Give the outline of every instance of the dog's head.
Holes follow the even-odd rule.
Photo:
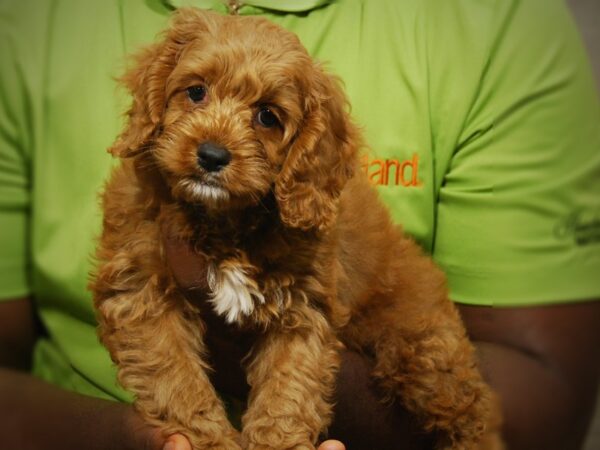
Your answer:
[[[134,98],[126,127],[110,150],[111,154],[123,157],[150,158],[159,168],[173,196],[188,203],[201,204],[210,209],[223,211],[255,205],[272,191],[276,199],[281,219],[287,226],[303,229],[326,229],[335,221],[336,202],[345,183],[353,175],[359,136],[346,111],[347,102],[337,80],[323,71],[309,56],[295,35],[263,19],[225,16],[193,9],[181,9],[175,16],[163,39],[138,55],[134,66],[122,79]]]

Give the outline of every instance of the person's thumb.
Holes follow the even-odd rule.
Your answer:
[[[345,450],[345,446],[340,441],[334,440],[329,440],[325,441],[319,445],[318,450]]]
[[[175,434],[168,437],[162,449],[163,450],[192,450],[192,446],[186,437],[180,434]]]

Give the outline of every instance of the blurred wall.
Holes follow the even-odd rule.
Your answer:
[[[600,93],[600,0],[568,0],[567,2],[571,8],[576,21],[579,26],[580,30],[591,60],[593,70],[595,74],[596,84]]]

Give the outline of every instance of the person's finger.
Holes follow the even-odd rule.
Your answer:
[[[190,248],[188,243],[180,240],[163,237],[163,243],[168,264],[178,284],[185,289],[199,289],[207,287],[206,275],[207,271],[207,265],[206,258],[202,255],[194,251]]]
[[[319,445],[318,450],[345,450],[345,447],[343,443],[339,441],[335,440],[327,440],[325,441]]]
[[[186,437],[180,434],[175,434],[168,437],[162,449],[163,450],[192,450],[191,444]]]

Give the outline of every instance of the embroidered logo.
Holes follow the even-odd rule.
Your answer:
[[[415,152],[411,158],[403,161],[396,159],[369,159],[367,155],[363,156],[361,163],[361,168],[367,175],[371,183],[376,186],[391,186],[414,187],[419,187],[423,185],[419,178],[419,155]]]
[[[588,209],[580,208],[571,213],[558,223],[554,230],[554,235],[560,239],[574,239],[575,243],[581,246],[596,243],[600,243],[600,209]]]

